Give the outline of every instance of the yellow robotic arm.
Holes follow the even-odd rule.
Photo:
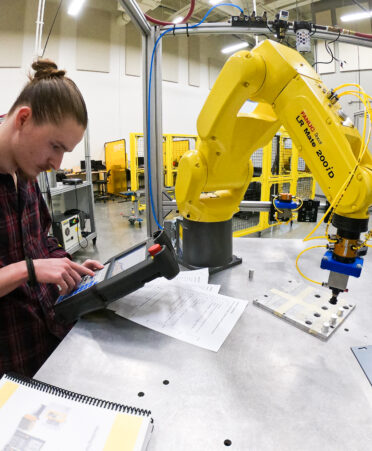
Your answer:
[[[198,150],[186,152],[180,163],[176,187],[177,204],[182,215],[192,220],[209,222],[229,220],[236,211],[250,181],[252,172],[250,158],[253,152],[268,142],[275,135],[281,124],[285,127],[330,202],[341,189],[350,173],[355,167],[362,144],[360,134],[346,118],[336,97],[330,98],[330,93],[317,74],[298,52],[273,41],[266,40],[251,51],[241,51],[235,54],[227,61],[207,99],[198,119],[197,125],[200,142]],[[372,158],[367,150],[348,188],[338,206],[336,213],[351,218],[368,219],[367,210],[372,201]],[[238,114],[247,99],[259,103],[252,114]]]
[[[218,224],[228,223],[236,212],[252,177],[252,166],[250,159],[253,152],[271,140],[281,125],[284,126],[330,202],[342,192],[340,199],[336,202],[333,223],[338,228],[338,235],[342,244],[335,252],[353,258],[357,255],[351,251],[358,241],[360,233],[368,229],[368,208],[372,201],[372,158],[368,150],[361,154],[364,144],[359,133],[343,112],[335,94],[327,89],[319,76],[298,52],[276,42],[265,40],[251,51],[240,51],[229,58],[216,81],[198,118],[197,126],[200,142],[197,150],[187,152],[180,161],[176,186],[176,197],[179,211],[186,220],[184,228],[192,231],[189,241],[196,242],[200,230],[205,229],[201,237],[220,233]],[[214,266],[212,255],[197,265],[198,255],[187,255],[192,266]],[[249,114],[239,113],[247,99],[258,103],[257,107]],[[224,239],[229,234],[225,230]]]

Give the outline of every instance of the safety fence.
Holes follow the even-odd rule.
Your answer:
[[[163,167],[164,187],[171,192],[174,191],[175,182],[176,180],[179,162],[182,156],[186,151],[196,149],[196,143],[198,138],[196,135],[180,134],[164,134],[162,138],[163,142]],[[136,191],[144,187],[144,138],[142,133],[130,133],[130,162],[131,184],[131,190]]]
[[[290,193],[304,199],[313,199],[315,195],[315,180],[305,162],[299,155],[297,150],[292,141],[284,129],[281,129],[271,142],[254,152],[251,158],[254,168],[253,177],[244,197],[244,200],[255,201],[271,201],[273,196],[282,193]],[[239,237],[262,231],[279,223],[269,220],[269,212],[245,212],[241,211],[233,216],[233,237]]]

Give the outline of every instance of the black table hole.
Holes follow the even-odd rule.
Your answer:
[[[320,307],[324,310],[328,310],[328,308],[329,307],[325,306]]]
[[[264,297],[268,297],[269,296],[265,294]]]
[[[332,325],[331,324],[330,328],[334,329],[334,326]]]
[[[224,445],[227,446],[231,446],[232,444],[231,440],[227,439],[224,441]]]
[[[346,310],[347,310],[350,308],[346,305],[342,307]]]
[[[290,283],[292,283],[292,280],[287,281]]]
[[[347,332],[350,330],[347,328],[345,328],[344,331]]]
[[[313,295],[317,298],[318,298],[322,297],[318,294]]]
[[[166,385],[170,384],[169,383],[169,381],[167,380],[163,380],[163,384]]]
[[[320,314],[316,312],[315,314],[314,312],[314,316],[317,317],[321,317],[321,315]]]
[[[312,322],[308,320],[304,322],[306,323],[304,324],[311,325],[312,323]]]
[[[142,397],[146,394],[143,392],[139,392],[138,395],[140,397]]]

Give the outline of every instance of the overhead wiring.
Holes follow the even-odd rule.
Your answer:
[[[324,41],[326,52],[331,56],[331,60],[326,62],[323,62],[317,61],[312,64],[313,67],[319,64],[331,64],[334,60],[339,61],[341,61],[339,59],[335,57],[331,48],[329,45],[336,42],[340,37],[341,35],[341,30],[338,30],[338,34],[337,38],[333,40],[328,42],[326,41]]]
[[[202,24],[207,18],[212,11],[216,8],[223,6],[236,7],[242,14],[244,13],[243,9],[239,6],[234,4],[228,3],[221,3],[215,5],[209,9],[200,22],[196,24],[192,25],[182,26],[175,26],[166,30],[162,32],[156,40],[153,49],[151,57],[149,76],[148,92],[147,129],[148,130],[147,137],[147,154],[148,174],[149,194],[152,214],[154,218],[156,225],[162,230],[162,226],[160,225],[155,213],[155,209],[154,205],[152,189],[151,163],[151,144],[150,139],[151,111],[151,98],[152,76],[153,65],[156,51],[158,45],[160,41],[166,34],[175,30],[187,30],[191,29],[196,28]],[[171,25],[175,25],[172,22]]]

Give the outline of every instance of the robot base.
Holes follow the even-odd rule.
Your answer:
[[[232,255],[232,260],[228,263],[225,265],[208,267],[209,271],[209,274],[213,274],[228,268],[239,264],[242,263],[242,258],[237,257],[234,255]],[[186,263],[179,258],[178,259],[179,264],[180,264],[188,269],[192,270],[196,270],[205,268],[205,267],[198,266],[194,266]]]
[[[202,222],[192,221],[185,218],[177,220],[177,234],[176,243],[178,260],[180,264],[189,269],[194,269],[209,268],[210,275],[214,273],[241,263],[242,259],[232,254],[232,220],[220,222]]]

